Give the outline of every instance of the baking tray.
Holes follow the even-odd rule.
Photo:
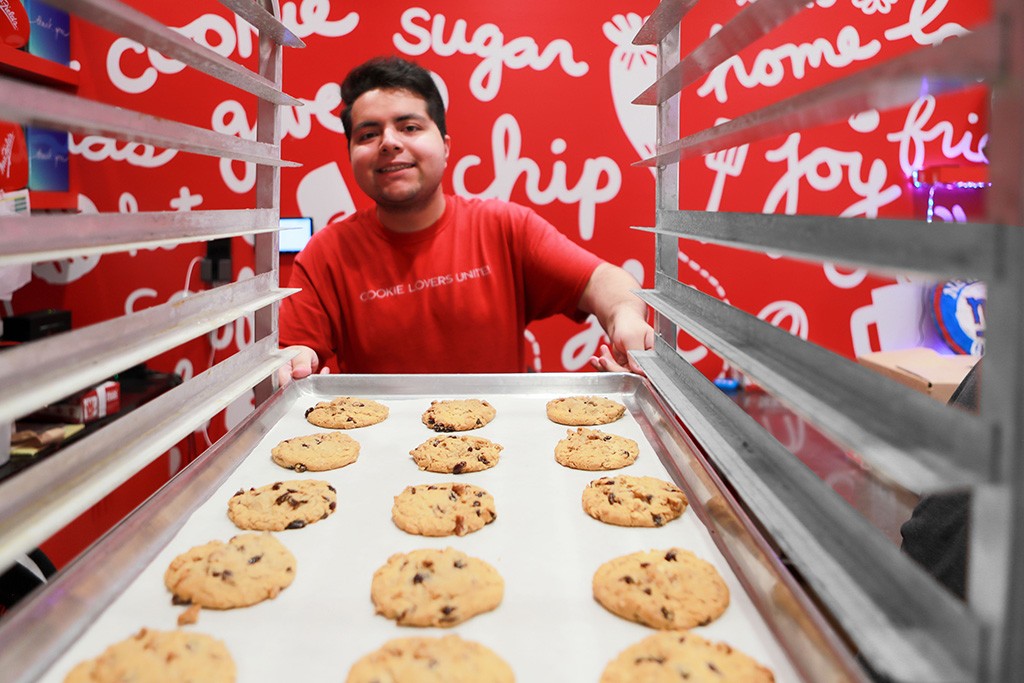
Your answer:
[[[293,478],[322,478],[337,488],[338,506],[333,516],[304,528],[275,534],[297,558],[295,581],[276,598],[244,609],[202,611],[197,625],[185,627],[223,639],[237,662],[239,681],[301,680],[315,675],[343,679],[353,662],[395,636],[455,634],[487,645],[510,663],[519,681],[597,681],[607,662],[623,649],[655,631],[608,613],[592,598],[591,579],[600,563],[636,551],[681,546],[716,565],[729,587],[732,601],[722,618],[694,630],[706,638],[728,642],[773,669],[777,682],[820,681],[831,657],[843,657],[823,620],[794,586],[687,438],[685,430],[663,407],[647,381],[633,374],[316,376],[292,384],[277,393],[101,541],[25,607],[12,613],[0,633],[0,666],[17,680],[59,681],[74,664],[145,627],[172,630],[183,607],[173,605],[161,577],[172,559],[190,547],[241,533],[226,516],[227,501],[236,490]],[[505,579],[505,597],[499,608],[449,629],[401,627],[375,613],[368,593],[373,572],[393,553],[449,545],[493,564]],[[296,474],[271,462],[269,450],[283,439],[321,431],[304,420],[307,407],[341,394],[372,398],[390,407],[386,422],[346,432],[362,444],[358,462],[338,470]],[[641,447],[635,464],[612,472],[577,471],[556,464],[552,451],[569,428],[546,419],[545,403],[554,397],[593,393],[623,402],[629,410],[622,420],[596,428],[633,438]],[[497,409],[493,422],[470,433],[503,445],[499,465],[483,472],[451,475],[419,471],[408,452],[435,434],[419,420],[432,399],[483,398]],[[464,537],[430,538],[403,533],[391,521],[392,498],[407,486],[454,480],[477,484],[494,495],[498,516],[493,524]],[[679,519],[659,528],[628,528],[602,524],[582,512],[581,493],[591,479],[620,473],[676,480],[691,498],[691,508]],[[739,557],[734,544],[715,543],[724,533],[745,540]]]

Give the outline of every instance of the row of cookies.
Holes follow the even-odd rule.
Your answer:
[[[311,424],[330,429],[355,429],[381,423],[389,417],[389,410],[387,406],[371,399],[347,396],[339,396],[327,401],[321,401],[306,410],[305,417]],[[493,420],[497,411],[486,401],[478,399],[457,399],[455,400],[433,401],[421,417],[422,422],[434,431],[443,432],[464,431],[481,427]]]
[[[380,423],[389,417],[390,412],[387,406],[371,399],[348,396],[339,396],[327,401],[321,401],[306,410],[305,417],[311,424],[330,429],[354,429]],[[465,431],[482,427],[491,422],[497,415],[496,409],[486,400],[472,398],[467,399],[433,400],[421,416],[422,423],[436,432]],[[568,396],[550,400],[546,403],[545,410],[547,417],[554,422],[570,426],[607,424],[619,419],[625,414],[625,406],[618,402],[604,397],[594,396]]]
[[[729,605],[729,588],[713,565],[688,550],[676,547],[665,550],[639,551],[609,560],[598,567],[591,580],[594,599],[612,614],[661,631],[627,647],[605,667],[600,683],[673,680],[769,683],[775,679],[771,671],[747,655],[723,643],[709,641],[688,630],[706,625],[721,616]],[[619,476],[590,481],[583,495],[583,509],[595,519],[624,526],[657,527],[680,516],[689,504],[684,493],[673,484],[651,477]],[[579,427],[556,447],[556,460],[565,466],[590,470],[608,470],[626,467],[634,463],[639,452],[633,440]]]
[[[425,548],[392,555],[384,566],[374,572],[371,584],[371,597],[376,613],[393,620],[400,626],[453,627],[479,614],[496,609],[504,599],[504,580],[492,564],[449,547],[442,549]],[[497,653],[478,642],[454,634],[438,638],[420,636],[391,639],[353,664],[346,679],[348,683],[367,683],[380,680],[409,681],[479,681],[483,683],[509,683],[515,680],[511,667]],[[429,536],[461,536],[478,530],[497,519],[494,499],[485,489],[468,483],[444,482],[408,486],[393,499],[392,518],[397,527],[408,533]],[[459,475],[494,468],[504,447],[480,436],[448,436],[429,439],[409,453],[420,470]],[[485,426],[497,415],[490,403],[477,399],[450,401],[433,401],[421,417],[422,424],[437,432],[460,432]]]
[[[393,619],[400,625],[452,627],[479,613],[496,609],[504,597],[504,580],[492,565],[451,548],[439,551],[427,549],[393,555],[386,566],[374,574],[371,592],[378,613]],[[349,683],[380,680],[382,672],[391,680],[459,680],[501,683],[515,680],[512,669],[499,655],[482,645],[455,635],[438,638],[420,637],[392,639],[375,652],[358,660],[349,673]],[[480,487],[469,484],[443,483],[407,487],[395,500],[392,517],[396,525],[406,531],[431,536],[462,535],[478,529],[496,519],[493,497]],[[502,446],[479,437],[453,436],[429,440],[409,453],[421,470],[458,474],[480,471],[495,466]],[[434,401],[422,419],[424,424],[437,431],[460,431],[482,427],[495,417],[493,410],[481,414],[477,405]],[[478,402],[489,409],[488,402]]]
[[[662,631],[628,647],[607,665],[601,677],[601,683],[667,680],[769,682],[775,680],[772,672],[745,654],[724,643],[711,642],[688,630],[705,625],[721,616],[729,604],[729,588],[713,565],[687,550],[675,547],[664,550],[640,551],[615,558],[600,565],[591,580],[594,599],[612,614]],[[688,504],[685,494],[673,484],[651,477],[619,476],[590,481],[583,495],[583,509],[595,519],[624,526],[657,527],[680,516]],[[556,460],[565,466],[590,470],[613,470],[633,465],[639,452],[634,441],[580,426],[556,447]],[[615,415],[606,405],[601,415],[605,418]],[[591,405],[589,415],[598,410]],[[582,419],[573,424],[587,424]]]
[[[504,581],[495,566],[452,548],[436,549],[426,548],[391,555],[385,565],[373,573],[370,595],[376,612],[403,626],[453,627],[478,614],[496,609],[504,598]],[[352,683],[384,680],[458,680],[503,683],[515,680],[511,668],[499,655],[480,643],[451,635],[437,638],[419,636],[393,639],[355,662],[346,680]],[[393,499],[392,518],[397,527],[409,533],[430,536],[464,536],[494,521],[497,516],[493,496],[477,485],[452,482],[409,485]],[[502,446],[482,437],[452,435],[428,439],[409,453],[420,470],[456,474],[477,472],[496,466]],[[497,413],[487,401],[473,400],[433,401],[421,417],[422,424],[437,432],[460,432],[485,426]],[[306,418],[318,426],[352,425],[347,419],[325,421],[314,411],[307,412]],[[323,412],[336,411],[345,397],[320,405]]]
[[[495,609],[504,598],[504,580],[491,564],[451,548],[418,550],[393,554],[384,566],[373,573],[370,595],[376,612],[403,626],[425,626],[452,627],[478,614]],[[509,682],[515,680],[510,666],[496,653],[480,643],[451,635],[437,638],[419,636],[393,639],[353,663],[346,680],[350,683],[389,680],[451,680]],[[471,484],[447,482],[407,486],[394,500],[391,516],[396,526],[409,533],[430,536],[466,535],[496,520],[494,498],[486,490]],[[480,437],[461,436],[429,439],[409,453],[421,470],[459,474],[480,471],[496,465],[502,447]],[[423,424],[437,432],[466,431],[484,426],[494,418],[495,410],[484,400],[434,401],[421,417]]]
[[[610,561],[599,568],[593,579],[595,599],[615,614],[660,629],[683,629],[704,624],[720,615],[728,603],[728,591],[713,567],[684,550],[673,548],[666,552],[639,553]],[[395,554],[374,575],[370,594],[378,612],[404,626],[454,626],[501,603],[504,584],[496,569],[484,562],[450,548]],[[749,658],[724,645],[711,643],[686,631],[655,635],[625,650],[606,667],[602,681],[633,680],[659,672],[674,672],[688,680],[772,681],[771,673]],[[255,586],[259,577],[280,576],[281,563],[289,554],[263,536],[234,538],[227,546],[196,548],[175,560],[167,575],[185,579],[174,584],[176,591],[205,602],[212,588],[202,577],[223,576],[234,568],[230,590],[214,591],[216,606],[223,607],[229,596],[240,604],[269,597],[273,594],[237,591],[237,582]],[[222,643],[200,634],[143,632],[114,646],[96,660],[76,668],[67,680],[104,680],[103,673],[132,663],[192,668],[201,667],[201,680],[233,680],[233,664]],[[383,669],[395,674],[395,666],[418,673],[416,652],[446,650],[457,645],[461,654],[450,663],[473,667],[480,681],[512,680],[508,665],[486,647],[463,640],[416,638],[388,642],[378,651],[364,657],[353,666],[348,681],[374,680]],[[190,573],[188,566],[197,562],[218,566],[219,575],[206,570]],[[248,567],[266,560],[271,569],[254,574]],[[449,655],[441,655],[442,667],[449,665]],[[287,573],[293,577],[292,564],[285,564]],[[164,663],[152,657],[167,657]]]

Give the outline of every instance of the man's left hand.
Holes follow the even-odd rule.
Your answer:
[[[599,371],[616,372],[631,372],[642,375],[644,374],[640,367],[627,353],[631,350],[648,350],[654,347],[654,330],[645,320],[635,319],[624,325],[620,324],[612,325],[613,329],[608,331],[612,345],[605,344],[601,345],[599,354],[591,357],[590,362],[593,368]]]

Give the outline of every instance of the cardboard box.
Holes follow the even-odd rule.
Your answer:
[[[859,363],[944,403],[948,401],[950,397],[980,357],[969,355],[943,355],[930,348],[911,348],[901,350],[870,353],[857,357]]]
[[[31,418],[36,419],[41,418],[54,419],[72,423],[84,424],[120,411],[120,385],[118,381],[110,380],[88,390],[81,392],[58,403],[52,404],[34,413]]]

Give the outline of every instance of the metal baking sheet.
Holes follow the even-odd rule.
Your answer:
[[[595,681],[615,654],[655,631],[610,614],[592,598],[591,579],[600,563],[630,552],[681,546],[716,565],[730,589],[731,604],[721,618],[694,631],[705,637],[730,643],[772,669],[779,683],[803,680],[694,509],[661,528],[623,528],[597,522],[581,510],[581,493],[591,479],[612,474],[650,475],[679,481],[679,462],[664,451],[664,444],[681,438],[672,419],[662,415],[652,422],[650,385],[633,375],[563,375],[383,376],[316,376],[288,386],[231,438],[245,450],[196,463],[223,474],[203,476],[194,473],[170,486],[180,489],[165,511],[148,510],[155,523],[165,515],[169,541],[151,551],[136,575],[66,648],[41,679],[60,682],[71,666],[144,627],[172,630],[183,607],[172,605],[162,575],[173,558],[193,546],[243,533],[226,517],[227,501],[236,490],[293,478],[323,478],[338,490],[338,506],[334,516],[304,528],[275,534],[297,558],[296,579],[277,598],[246,608],[221,611],[203,610],[196,625],[184,627],[223,639],[237,662],[239,681],[301,680],[315,676],[343,679],[352,663],[393,637],[453,634],[488,645],[511,665],[518,681]],[[506,582],[502,605],[450,629],[402,627],[375,613],[368,593],[373,572],[394,552],[449,545],[495,565]],[[296,474],[272,463],[269,450],[283,439],[320,431],[304,420],[305,408],[338,395],[359,395],[387,404],[390,418],[378,425],[346,431],[362,445],[358,462],[337,470]],[[631,438],[640,444],[640,456],[634,465],[611,473],[568,470],[554,462],[553,449],[569,428],[547,420],[544,406],[549,399],[574,394],[598,394],[624,402],[629,410],[622,420],[596,428]],[[498,410],[492,423],[467,433],[485,437],[503,446],[499,465],[484,472],[450,475],[419,471],[408,452],[434,434],[419,419],[432,399],[483,398]],[[404,533],[391,522],[392,498],[409,485],[455,480],[481,485],[495,497],[498,518],[492,525],[463,537],[428,538]],[[192,512],[174,521],[175,509],[187,500]],[[80,581],[98,581],[96,561]],[[73,583],[60,592],[77,594]]]

